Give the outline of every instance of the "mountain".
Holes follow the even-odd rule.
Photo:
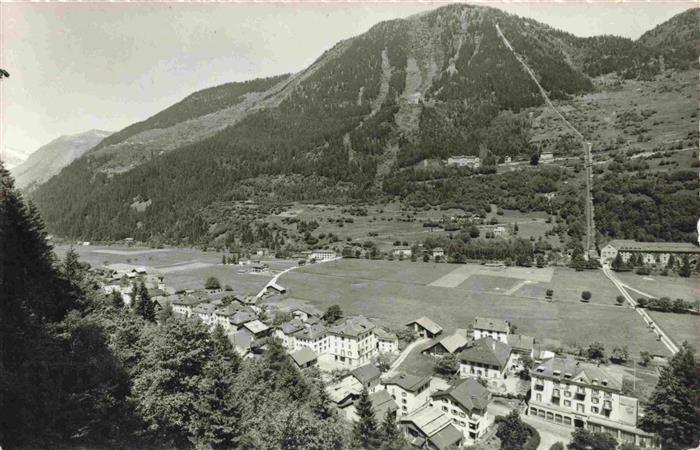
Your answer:
[[[639,38],[638,43],[653,50],[656,55],[663,56],[666,66],[677,68],[688,68],[691,62],[697,61],[700,42],[700,8],[693,8],[675,16],[645,33]]]
[[[346,202],[379,199],[395,193],[393,179],[422,161],[462,154],[489,156],[490,160],[530,155],[532,126],[528,111],[543,104],[541,93],[496,31],[497,24],[522,59],[532,69],[551,98],[563,100],[593,91],[592,77],[618,71],[626,77],[649,76],[660,68],[653,51],[641,43],[618,37],[579,38],[540,23],[487,7],[455,4],[410,17],[380,23],[361,35],[338,43],[306,69],[295,74],[224,85],[200,91],[156,115],[110,136],[38,189],[34,196],[53,234],[98,240],[134,237],[145,241],[157,236],[168,241],[197,240],[217,227],[205,218],[204,210],[237,200]]]
[[[19,187],[31,189],[45,182],[58,173],[66,166],[94,147],[105,138],[111,135],[111,132],[100,130],[90,130],[82,133],[60,137],[41,147],[31,154],[24,162],[13,169],[12,173]]]
[[[31,152],[25,150],[21,150],[4,148],[2,152],[0,152],[0,160],[2,160],[6,168],[11,169],[18,166],[24,162],[29,156]]]

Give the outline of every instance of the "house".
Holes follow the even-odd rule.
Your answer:
[[[214,315],[216,308],[216,306],[210,303],[200,303],[194,307],[193,311],[193,315],[200,320],[207,326],[213,326],[215,323]]]
[[[459,356],[460,362],[460,367],[459,374],[461,378],[466,378],[470,377],[479,378],[484,378],[493,386],[498,386],[501,382],[507,378],[506,369],[510,366],[512,350],[509,345],[489,337],[474,341],[471,345],[461,352]]]
[[[367,389],[369,393],[374,393],[380,382],[381,371],[377,367],[372,364],[367,364],[351,371],[348,376],[355,378],[363,388]]]
[[[457,155],[459,156],[452,156],[448,157],[447,161],[447,165],[453,165],[459,167],[469,167],[473,169],[478,169],[480,166],[480,158],[475,156]]]
[[[322,249],[313,250],[309,257],[310,260],[321,261],[331,260],[336,258],[336,252],[332,250]]]
[[[308,321],[312,317],[320,317],[322,313],[313,307],[304,307],[302,308],[298,307],[297,308],[293,308],[290,312],[293,317],[300,320],[304,322]]]
[[[509,322],[505,320],[483,317],[475,317],[472,327],[472,335],[474,340],[481,339],[487,337],[491,337],[507,344],[507,337],[510,332],[511,327]]]
[[[442,327],[441,327],[430,319],[424,316],[411,322],[405,325],[414,331],[422,338],[434,338],[438,335],[443,331]]]
[[[173,299],[171,302],[173,309],[174,314],[178,315],[182,317],[191,317],[193,313],[193,308],[197,305],[204,302],[205,300],[189,295],[185,295],[178,298]]]
[[[267,272],[268,270],[268,266],[264,264],[259,263],[256,263],[252,264],[250,269],[250,273],[260,273]]]
[[[468,342],[467,338],[464,336],[456,333],[455,334],[444,337],[427,348],[422,352],[436,356],[440,356],[448,354],[454,354],[462,351],[467,346]]]
[[[221,325],[227,333],[233,331],[230,320],[237,312],[243,310],[244,307],[238,304],[233,303],[226,306],[221,306],[216,309],[214,313],[214,325]]]
[[[238,310],[234,315],[229,318],[230,329],[235,332],[240,331],[244,324],[259,319],[255,313],[245,310]]]
[[[439,258],[444,259],[444,257],[445,253],[443,248],[439,247],[435,247],[432,251],[432,255],[433,259],[435,259]]]
[[[368,395],[377,423],[383,421],[387,414],[395,420],[398,407],[395,401],[387,391],[383,390],[379,390]],[[347,419],[353,422],[359,420],[359,416],[356,414],[356,410],[354,404],[348,406],[344,414]]]
[[[376,328],[375,324],[362,316],[358,316],[342,319],[340,323],[328,328],[329,346],[330,352],[333,356],[336,363],[342,367],[358,367],[370,362],[372,358],[378,354],[377,345],[377,339],[374,332]]]
[[[267,287],[267,289],[272,290],[280,294],[285,294],[287,289],[275,282],[271,282]]]
[[[412,255],[412,251],[411,247],[405,246],[400,246],[393,248],[391,252],[394,257],[399,258],[410,258]]]
[[[293,333],[290,337],[290,348],[297,349],[304,347],[308,347],[318,354],[324,354],[329,352],[329,338],[327,329],[322,323],[317,323],[315,324],[306,324],[299,330]]]
[[[550,163],[554,161],[554,157],[552,152],[542,152],[540,155],[539,159],[539,163],[541,163],[545,164]]]
[[[302,348],[291,353],[290,352],[290,356],[296,365],[300,369],[307,368],[316,365],[317,361],[317,356],[315,352],[307,347],[302,347]]]
[[[546,361],[530,371],[532,396],[529,403],[528,414],[565,427],[584,428],[594,432],[604,432],[610,434],[621,443],[628,443],[643,447],[653,446],[656,442],[653,436],[637,428],[639,410],[638,399],[622,394],[622,380],[617,378],[615,374],[604,367],[584,362],[580,362],[570,357],[564,358],[556,357]]]
[[[375,333],[377,341],[377,348],[380,353],[399,353],[399,346],[398,337],[393,333],[388,332],[380,327],[375,328]]]
[[[494,227],[492,231],[494,235],[494,237],[499,238],[504,238],[508,237],[509,233],[507,228],[502,225],[498,225]]]
[[[450,416],[453,424],[462,434],[467,444],[471,445],[479,438],[485,434],[489,422],[487,408],[491,398],[489,391],[473,379],[466,379],[445,390],[434,393],[431,397],[431,406]]]
[[[304,324],[301,320],[293,319],[293,320],[283,323],[277,326],[275,330],[273,331],[273,335],[281,341],[283,346],[288,349],[294,349],[293,337],[292,335],[296,332],[304,328]]]
[[[415,448],[435,450],[441,450],[449,448],[455,448],[462,445],[464,438],[463,433],[453,425],[449,415],[435,408],[424,407],[408,415],[400,417],[399,424],[409,444]]]
[[[400,415],[403,416],[408,414],[428,403],[430,393],[429,389],[431,380],[430,376],[422,377],[405,373],[400,373],[390,378],[383,382],[385,388],[397,403],[399,407]]]
[[[268,336],[270,333],[270,327],[259,320],[255,318],[255,320],[245,322],[239,330],[240,331],[246,330],[255,339],[259,339]]]
[[[636,257],[641,257],[644,265],[657,265],[666,266],[671,256],[680,262],[684,257],[688,257],[691,263],[696,263],[700,254],[700,247],[687,243],[657,242],[638,242],[630,240],[613,240],[601,249],[601,262],[605,264],[611,264],[614,259],[620,254],[622,261],[627,263],[633,255]]]
[[[521,355],[526,355],[532,358],[534,353],[535,343],[534,337],[524,335],[512,334],[508,334],[506,343],[511,347],[513,353]]]

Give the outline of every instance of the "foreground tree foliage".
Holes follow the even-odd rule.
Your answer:
[[[671,360],[669,365],[663,368],[656,387],[646,407],[646,413],[641,419],[639,425],[641,429],[658,434],[662,443],[662,448],[674,450],[695,446],[700,438],[700,398],[698,394],[700,390],[700,368],[695,359],[695,350],[685,341],[679,351]]]
[[[583,429],[576,429],[572,434],[572,439],[567,446],[567,450],[615,450],[618,444],[615,438],[607,433],[601,433],[593,432]]]
[[[496,436],[501,440],[501,450],[522,450],[530,435],[527,427],[521,420],[517,411],[514,410],[498,422]]]
[[[210,332],[197,321],[172,319],[172,314],[161,315],[157,324],[132,308],[123,308],[116,296],[101,294],[86,264],[82,264],[71,251],[65,261],[57,262],[44,236],[43,225],[34,208],[25,204],[7,171],[0,164],[0,294],[0,411],[13,413],[0,415],[0,442],[6,448],[158,448],[341,449],[351,447],[351,437],[338,418],[316,373],[301,373],[290,360],[280,343],[271,339],[262,359],[241,361],[222,328]],[[375,426],[377,446],[382,436]],[[391,443],[398,438],[391,433]]]

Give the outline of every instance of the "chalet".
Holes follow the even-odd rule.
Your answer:
[[[258,319],[257,315],[249,311],[243,310],[238,310],[234,315],[229,318],[230,327],[231,331],[237,332],[242,328],[244,324]]]
[[[412,251],[411,247],[405,246],[400,246],[393,248],[391,252],[394,257],[399,258],[410,258],[412,255]]]
[[[507,337],[507,344],[512,348],[512,352],[519,355],[526,355],[532,358],[534,354],[535,343],[535,339],[530,336],[514,334],[509,334]]]
[[[260,273],[267,272],[268,270],[268,266],[264,264],[259,263],[255,263],[251,265],[250,272],[253,273]]]
[[[623,262],[627,263],[633,255],[642,259],[643,264],[648,265],[659,265],[666,266],[671,256],[680,262],[684,257],[688,257],[690,261],[696,263],[700,254],[700,247],[687,243],[657,242],[638,242],[630,240],[613,240],[601,249],[601,262],[605,264],[611,264],[619,253]]]
[[[267,290],[270,290],[275,292],[279,294],[285,294],[287,290],[282,286],[276,282],[272,282],[267,286]]]
[[[422,352],[436,356],[440,356],[448,354],[455,354],[460,352],[467,346],[468,342],[467,338],[463,335],[455,333],[455,334],[444,337],[427,348]]]
[[[459,357],[460,361],[460,369],[459,374],[461,378],[466,378],[470,377],[479,378],[484,378],[492,384],[498,386],[501,382],[507,378],[506,369],[510,366],[512,350],[509,345],[489,337],[474,341],[472,345],[468,347],[460,353]]]
[[[317,361],[317,356],[315,352],[307,347],[302,347],[302,348],[291,353],[290,352],[290,356],[296,365],[300,369],[307,368],[316,365]]]
[[[352,370],[348,375],[356,379],[362,387],[366,389],[371,393],[375,392],[376,389],[380,382],[381,371],[371,363]]]
[[[476,340],[487,337],[491,337],[507,344],[507,337],[510,332],[511,326],[509,322],[505,320],[483,317],[476,317],[472,326],[472,331],[473,339]]]
[[[375,329],[375,333],[377,341],[377,348],[380,353],[399,353],[398,338],[394,333],[387,332],[382,328],[378,327]]]
[[[424,316],[411,322],[405,325],[414,331],[422,338],[434,338],[441,333],[444,329],[430,319]]]
[[[451,165],[459,167],[468,167],[474,169],[478,169],[481,164],[480,158],[475,156],[468,156],[460,155],[448,157],[446,165]]]
[[[466,379],[445,390],[436,392],[431,397],[430,407],[440,410],[452,418],[452,423],[463,435],[466,444],[471,445],[479,438],[485,434],[489,422],[487,408],[492,395],[474,379]]]
[[[348,367],[358,367],[370,362],[372,358],[378,354],[377,345],[377,339],[374,332],[376,328],[376,325],[363,316],[354,317],[342,319],[340,323],[329,327],[328,332],[330,353],[334,356],[334,360],[341,366]]]
[[[409,414],[427,403],[429,398],[429,389],[431,380],[431,376],[422,377],[405,373],[400,373],[383,382],[385,388],[392,396],[399,406],[400,415],[403,416]]]
[[[221,325],[227,333],[233,331],[230,320],[237,312],[242,311],[244,307],[238,304],[233,303],[226,306],[221,306],[216,309],[214,313],[214,325]]]
[[[528,414],[552,423],[574,428],[584,428],[594,432],[608,433],[621,443],[627,443],[642,447],[656,446],[654,436],[637,428],[639,413],[638,399],[623,394],[622,381],[616,374],[605,367],[578,361],[570,357],[566,358],[555,357],[530,370],[532,395],[529,403]]]
[[[550,163],[554,161],[554,156],[552,152],[542,152],[540,155],[539,159],[539,163],[541,163],[545,164]]]
[[[304,324],[301,320],[293,319],[293,320],[283,323],[277,326],[273,333],[273,335],[281,341],[283,346],[288,349],[294,349],[293,338],[293,334],[298,331],[302,330],[304,328]]]
[[[439,258],[443,259],[445,254],[444,249],[440,247],[436,247],[432,249],[432,255],[433,259]]]
[[[461,446],[464,440],[464,436],[460,430],[452,424],[452,420],[449,415],[435,408],[424,407],[408,415],[399,418],[399,424],[409,444],[415,448],[435,450],[441,450],[449,448],[456,448]]]
[[[313,307],[298,307],[297,308],[293,308],[290,312],[293,317],[302,321],[305,322],[312,317],[319,317],[322,313]]]

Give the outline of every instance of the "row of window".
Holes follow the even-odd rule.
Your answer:
[[[562,414],[556,414],[550,411],[547,411],[533,407],[530,407],[530,415],[542,418],[548,421],[569,426],[573,425],[572,424],[572,420],[570,417],[561,415]]]

